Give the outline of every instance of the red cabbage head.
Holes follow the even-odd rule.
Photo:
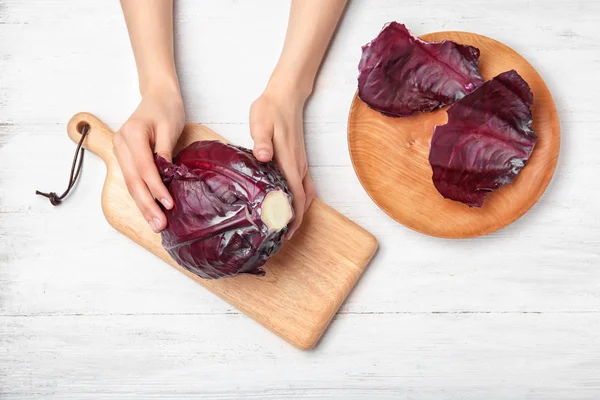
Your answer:
[[[167,227],[162,232],[162,245],[176,262],[193,273],[205,279],[215,279],[242,274],[265,275],[261,266],[280,249],[287,226],[293,217],[291,205],[292,198],[282,174],[274,163],[260,163],[248,149],[216,141],[200,141],[191,144],[180,152],[172,164],[158,155],[154,158],[162,179],[174,199],[174,207],[170,210],[164,210],[168,221]]]

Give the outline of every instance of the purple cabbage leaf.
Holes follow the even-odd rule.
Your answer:
[[[512,70],[501,74],[485,83],[476,90],[451,106],[447,111],[448,117],[447,124],[435,127],[431,143],[429,159],[433,172],[433,182],[436,188],[443,197],[461,202],[470,206],[480,207],[489,193],[513,181],[527,162],[534,148],[537,138],[532,128],[532,115],[530,107],[533,103],[533,95],[526,81],[516,71]]]
[[[372,108],[388,116],[401,117],[410,116],[419,112],[430,111],[455,102],[474,90],[483,83],[478,66],[479,50],[471,46],[458,44],[448,40],[430,43],[414,37],[403,24],[392,22],[387,24],[375,39],[362,47],[362,55],[359,65],[358,94],[361,99]]]

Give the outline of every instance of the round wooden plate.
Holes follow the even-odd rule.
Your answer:
[[[505,71],[515,69],[529,84],[534,95],[533,116],[533,128],[538,136],[538,140],[528,164],[513,183],[505,186],[489,195],[481,208],[470,208],[462,203],[442,198],[432,183],[432,171],[428,161],[429,149],[434,126],[445,124],[447,120],[446,107],[431,113],[423,113],[409,118],[391,118],[371,109],[355,95],[350,111],[348,126],[348,140],[352,163],[362,185],[376,204],[395,220],[416,231],[433,236],[447,238],[469,238],[491,233],[512,223],[530,209],[542,195],[550,181],[557,163],[560,144],[560,128],[558,114],[549,89],[535,69],[519,54],[505,45],[488,37],[466,32],[438,32],[421,36],[426,41],[452,40],[458,43],[472,45],[480,49],[480,69],[484,78],[488,80]]]

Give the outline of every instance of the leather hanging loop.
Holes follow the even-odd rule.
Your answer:
[[[53,206],[57,206],[61,204],[63,199],[66,197],[74,186],[79,176],[82,169],[85,150],[82,145],[86,137],[90,131],[90,125],[86,124],[80,128],[81,138],[76,149],[72,164],[68,185],[65,191],[59,196],[54,192],[45,193],[36,190],[36,195],[40,195],[48,198],[50,202]]]

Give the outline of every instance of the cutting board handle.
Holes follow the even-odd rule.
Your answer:
[[[69,122],[67,128],[68,136],[77,144],[81,138],[81,132],[85,124],[90,125],[90,130],[83,144],[84,148],[100,156],[106,163],[114,157],[112,142],[114,134],[108,126],[95,116],[86,112],[82,112],[73,116]]]

